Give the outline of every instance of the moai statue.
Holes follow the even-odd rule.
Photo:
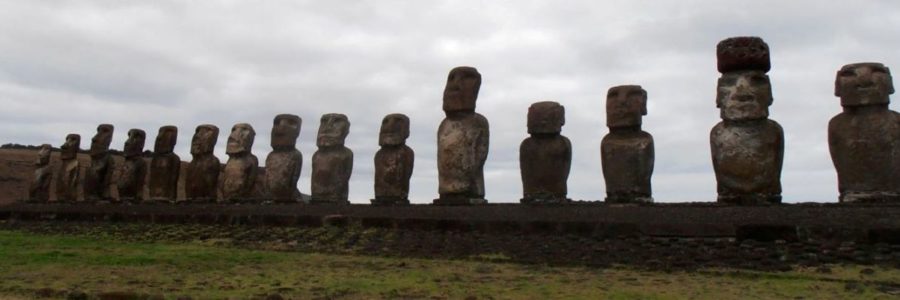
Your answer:
[[[299,116],[288,114],[279,114],[274,118],[270,144],[273,149],[266,158],[266,165],[265,182],[269,195],[274,202],[289,203],[296,202],[300,197],[300,193],[297,187],[302,165],[302,154],[296,147],[296,142],[301,130],[302,120]]]
[[[438,153],[439,199],[434,199],[434,204],[441,205],[460,205],[483,204],[487,202],[484,198],[485,191],[484,184],[483,167],[488,154],[489,140],[489,124],[485,117],[475,112],[476,102],[481,83],[481,76],[475,68],[469,67],[457,67],[450,71],[443,97],[443,109],[447,117],[440,124],[437,135],[438,143]]]
[[[56,175],[56,193],[57,201],[62,202],[73,202],[77,201],[80,176],[80,164],[77,158],[78,153],[80,149],[81,136],[77,134],[67,134],[65,143],[60,148],[61,151],[60,156],[61,162],[59,170]]]
[[[527,121],[527,128],[530,136],[521,143],[519,150],[520,169],[523,187],[523,198],[519,201],[524,204],[557,204],[571,202],[567,197],[567,180],[570,170],[572,153],[571,144],[568,138],[560,134],[562,127],[565,123],[565,109],[559,103],[550,101],[532,103],[528,110]]]
[[[86,201],[92,202],[102,200],[111,200],[111,186],[114,168],[113,166],[114,162],[112,157],[109,153],[109,148],[114,130],[114,126],[110,124],[100,124],[97,128],[97,132],[91,141],[90,153],[91,159],[91,164],[86,173],[84,184],[84,196]]]
[[[204,124],[196,127],[192,140],[191,149],[192,160],[188,166],[185,181],[185,196],[188,201],[197,202],[215,202],[217,197],[217,188],[221,166],[220,161],[213,153],[219,134],[219,128],[213,125],[208,124]]]
[[[837,74],[835,84],[835,95],[839,97],[844,111],[830,120],[828,131],[830,153],[838,175],[839,202],[900,202],[900,114],[889,109],[889,96],[894,90],[889,69],[880,63],[858,63],[843,66]]]
[[[49,201],[51,177],[52,177],[52,171],[50,163],[50,159],[52,148],[50,144],[42,144],[38,151],[38,157],[35,163],[35,169],[33,175],[33,179],[30,185],[29,192],[28,202],[39,202],[44,203]]]
[[[229,157],[223,172],[222,195],[224,201],[236,203],[243,202],[249,202],[255,200],[253,195],[254,187],[258,173],[258,160],[256,156],[251,153],[252,148],[255,137],[255,132],[251,125],[246,123],[239,123],[233,126],[227,142],[226,153]]]
[[[607,193],[606,202],[613,203],[652,203],[651,178],[653,172],[655,157],[653,137],[641,129],[642,117],[647,114],[647,92],[638,85],[623,85],[609,88],[606,101],[607,125],[611,132],[603,138],[601,145],[601,160]]]
[[[330,203],[349,204],[348,195],[349,185],[353,164],[353,152],[343,145],[349,132],[350,122],[344,114],[324,114],[321,118],[317,139],[318,150],[314,153],[312,160],[311,203]]]
[[[159,129],[155,142],[154,151],[150,166],[149,194],[150,201],[171,202],[176,202],[178,181],[180,173],[180,167],[181,161],[179,156],[173,152],[177,139],[177,127],[173,126],[164,126]]]
[[[402,114],[388,114],[382,121],[379,137],[379,144],[380,148],[377,152],[374,159],[375,171],[374,184],[375,198],[370,201],[374,205],[409,205],[409,185],[414,163],[414,151],[405,144],[410,133],[409,129],[410,123],[409,118]]]
[[[767,44],[759,37],[737,37],[724,40],[717,45],[718,69],[723,75],[718,79],[716,102],[723,120],[711,130],[710,139],[712,159],[718,185],[718,202],[733,204],[781,203],[781,188],[780,177],[783,163],[784,137],[782,127],[773,120],[768,119],[768,108],[773,100],[769,77],[765,74],[770,70],[769,50]]]
[[[128,132],[128,137],[125,142],[123,151],[125,157],[118,182],[118,191],[120,200],[130,202],[139,202],[143,200],[144,186],[148,171],[143,155],[145,143],[146,133],[140,129],[130,129]]]

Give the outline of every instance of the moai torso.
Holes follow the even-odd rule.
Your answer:
[[[56,193],[57,201],[62,202],[75,202],[78,198],[78,191],[80,175],[80,165],[77,156],[80,146],[80,136],[76,134],[69,134],[66,138],[66,142],[60,147],[61,152],[60,157],[61,161],[59,170],[56,176]]]
[[[145,143],[145,139],[146,135],[144,131],[139,129],[130,129],[128,133],[128,138],[125,143],[123,153],[124,151],[125,158],[117,184],[118,184],[119,199],[123,201],[133,201],[135,202],[143,200],[144,188],[147,175],[147,166],[142,154]]]
[[[353,152],[344,145],[345,139],[349,131],[350,124],[345,115],[339,114],[327,114],[322,116],[317,141],[318,150],[314,154],[312,160],[311,197],[312,203],[348,203],[349,180],[352,174],[353,160]]]
[[[486,118],[475,112],[475,102],[480,88],[481,76],[473,67],[458,67],[451,70],[444,93],[443,108],[447,116],[441,123],[437,134],[438,144],[438,162],[439,190],[440,198],[435,200],[433,204],[444,205],[465,205],[486,203],[484,197],[485,193],[483,169],[488,153],[489,141],[489,125]]]
[[[113,125],[107,124],[102,124],[98,126],[96,135],[92,139],[90,151],[91,160],[91,164],[86,173],[84,184],[85,201],[111,200],[111,187],[113,172],[113,161],[112,157],[109,153],[109,147],[114,129]]]
[[[777,122],[768,119],[768,108],[773,100],[769,78],[766,74],[770,67],[768,46],[760,39],[755,37],[739,37],[724,40],[717,45],[718,67],[722,75],[718,80],[717,105],[720,109],[722,121],[713,128],[710,134],[711,153],[718,186],[718,202],[736,204],[781,203],[781,189],[780,178],[783,161],[784,141],[783,130]]]
[[[647,92],[637,85],[624,85],[614,87],[609,89],[606,102],[607,118],[607,125],[610,129],[610,133],[603,138],[601,144],[601,159],[607,193],[606,202],[615,203],[629,203],[652,202],[651,176],[653,172],[655,160],[654,144],[652,136],[641,129],[642,117],[647,114]]]
[[[781,185],[780,180],[784,144],[782,127],[773,120],[765,119],[754,122],[721,122],[712,129],[710,137],[714,168],[718,184],[719,199],[723,202],[741,204],[764,203],[769,202],[776,203],[780,202]]]
[[[889,70],[880,63],[858,63],[844,66],[837,74],[835,94],[840,97],[844,111],[830,121],[828,131],[830,153],[838,175],[838,182],[841,202],[900,202],[900,144],[900,114],[888,109],[890,95],[894,90]]]
[[[300,176],[302,165],[302,155],[300,151],[296,149],[296,141],[299,136],[302,122],[301,118],[295,115],[285,114],[281,114],[275,117],[271,137],[271,145],[273,149],[266,158],[266,165],[265,182],[269,195],[274,202],[290,203],[299,201],[300,193],[296,185]]]
[[[50,144],[42,144],[38,152],[38,158],[35,163],[35,168],[32,181],[29,188],[28,199],[29,202],[37,202],[44,203],[49,201],[50,191],[50,186],[52,175],[52,171],[50,163],[50,159],[52,148]]]
[[[560,135],[561,128],[564,124],[564,108],[556,102],[545,101],[532,104],[529,108],[528,115],[528,131],[531,136],[525,139],[520,145],[519,154],[520,169],[523,187],[523,197],[519,202],[530,204],[550,204],[565,203],[571,201],[567,197],[567,181],[571,164],[571,143],[566,137]]]
[[[219,128],[213,125],[205,124],[197,127],[193,136],[191,148],[192,160],[188,166],[185,181],[185,195],[188,201],[197,202],[214,202],[217,197],[217,189],[221,167],[220,161],[213,153],[214,148],[219,134]]]
[[[377,152],[374,159],[375,172],[374,185],[375,197],[372,201],[372,205],[402,205],[409,204],[409,184],[413,169],[414,161],[414,151],[404,143],[409,135],[409,120],[407,116],[400,114],[390,114],[383,119],[379,137],[379,143],[381,147]]]
[[[222,194],[224,201],[231,202],[252,202],[258,200],[253,193],[258,173],[258,158],[250,152],[255,138],[255,132],[249,124],[243,123],[239,123],[234,126],[229,137],[226,152],[229,156],[223,172]]]
[[[174,126],[164,126],[160,128],[156,141],[153,156],[150,164],[149,173],[150,177],[148,187],[149,199],[153,201],[174,202],[177,197],[177,185],[179,177],[181,161],[179,156],[173,152],[177,139],[177,128]]]

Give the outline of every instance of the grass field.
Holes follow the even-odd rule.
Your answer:
[[[392,258],[251,250],[217,246],[212,243],[130,243],[110,239],[32,234],[15,231],[0,231],[0,298],[64,298],[75,290],[92,298],[115,295],[129,299],[174,299],[187,294],[194,299],[261,298],[277,294],[285,298],[356,299],[386,298],[439,299],[542,299],[553,298],[576,299],[781,299],[900,299],[900,270],[854,266],[835,266],[775,273],[733,270],[704,270],[689,272],[658,272],[619,267],[602,269],[527,265],[504,263],[503,255],[487,255],[466,260],[439,260]]]

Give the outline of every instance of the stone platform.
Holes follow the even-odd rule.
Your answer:
[[[417,205],[393,207],[379,207],[367,205],[323,205],[283,204],[271,205],[168,204],[15,204],[0,206],[0,220],[20,221],[135,222],[163,224],[216,224],[278,226],[353,226],[417,230],[534,234],[561,233],[613,238],[621,237],[733,238],[739,240],[750,239],[758,241],[828,241],[900,244],[900,204],[789,204],[766,206],[730,206],[708,203],[653,204],[641,205],[611,205],[603,203],[577,203],[563,206],[531,206],[515,204],[494,204],[478,206],[443,206]]]

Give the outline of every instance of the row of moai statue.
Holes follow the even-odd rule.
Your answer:
[[[767,117],[773,98],[768,72],[771,66],[768,45],[759,37],[736,37],[721,41],[717,46],[718,71],[723,75],[718,79],[716,102],[722,120],[710,132],[711,155],[718,187],[718,202],[733,204],[781,203],[781,174],[784,150],[784,134],[780,125]],[[878,201],[900,201],[900,114],[889,109],[889,96],[894,90],[888,68],[879,63],[860,63],[843,66],[836,75],[835,95],[840,98],[844,111],[832,119],[828,128],[829,149],[837,172],[841,202]],[[457,67],[450,71],[443,95],[443,109],[446,115],[437,132],[439,196],[433,203],[439,205],[469,205],[486,203],[483,170],[489,147],[488,119],[474,111],[482,79],[480,73],[473,67]],[[601,142],[602,169],[607,189],[606,202],[618,203],[652,202],[651,180],[654,164],[654,145],[652,136],[641,129],[642,117],[647,114],[647,92],[638,85],[623,85],[609,88],[606,101],[607,125],[610,131]],[[564,107],[555,101],[533,103],[528,110],[527,126],[529,135],[520,145],[520,167],[523,190],[522,204],[567,204],[567,183],[572,157],[571,142],[560,133],[565,121]],[[249,200],[257,172],[257,159],[250,151],[255,134],[250,124],[236,124],[229,137],[227,151],[230,158],[223,169],[212,152],[219,131],[214,125],[198,125],[191,147],[193,158],[187,172],[186,196],[190,200],[213,201],[219,188],[225,202]],[[353,153],[343,145],[350,128],[347,117],[340,114],[327,114],[322,117],[312,164],[311,203],[348,203],[348,183],[352,171]],[[409,118],[401,114],[390,114],[383,119],[379,139],[380,148],[375,157],[375,198],[372,203],[378,205],[409,204],[408,193],[415,152],[404,144],[409,135]],[[303,158],[295,146],[301,123],[300,117],[284,114],[275,118],[272,134],[273,152],[267,157],[265,182],[269,199],[278,202],[297,202],[299,193],[296,187]],[[160,129],[150,169],[150,200],[174,200],[180,158],[172,152],[177,134],[175,126],[165,126]],[[91,145],[92,164],[84,184],[86,198],[101,199],[109,195],[102,187],[108,185],[111,161],[107,152],[113,129],[110,124],[100,125]],[[139,199],[143,175],[147,171],[141,156],[145,133],[133,128],[125,145],[126,162],[118,182],[119,194],[124,199]],[[57,175],[57,198],[74,199],[78,173],[77,153],[79,136],[71,134],[62,148],[62,164]],[[49,168],[49,145],[43,145],[31,194],[39,200],[48,198]]]

